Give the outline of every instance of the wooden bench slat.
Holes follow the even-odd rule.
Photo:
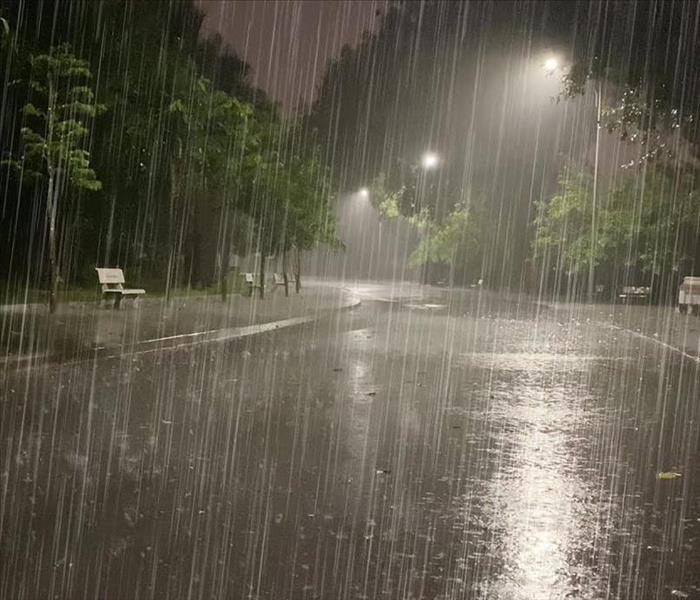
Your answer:
[[[124,284],[125,282],[124,274],[122,269],[110,268],[96,268],[98,276],[99,283],[104,284]]]

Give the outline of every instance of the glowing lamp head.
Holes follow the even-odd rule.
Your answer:
[[[360,189],[358,193],[359,193],[360,197],[365,198],[369,198],[369,192],[368,188],[364,187]]]
[[[423,169],[431,169],[436,167],[439,163],[439,158],[436,153],[430,152],[426,152],[422,157],[421,162]]]
[[[546,59],[544,63],[544,68],[546,71],[551,73],[557,69],[559,65],[559,62],[555,57],[551,56]]]

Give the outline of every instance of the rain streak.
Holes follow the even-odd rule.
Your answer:
[[[700,2],[680,0],[0,0],[0,600],[565,600],[700,600]]]

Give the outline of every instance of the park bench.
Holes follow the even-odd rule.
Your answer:
[[[252,296],[254,289],[260,288],[260,284],[259,275],[252,273],[241,273],[247,294]],[[273,290],[278,286],[284,285],[284,279],[283,275],[277,273],[273,273],[272,278],[272,282],[274,286]],[[294,278],[288,275],[288,283],[291,284],[295,282]],[[265,278],[268,282],[269,279]]]
[[[103,299],[114,298],[114,308],[119,309],[122,298],[126,297],[135,299],[146,293],[144,289],[128,289],[123,287],[125,282],[123,270],[118,268],[96,268],[98,279],[101,286]]]
[[[258,278],[252,273],[247,272],[245,273],[241,273],[241,277],[243,278],[243,283],[248,294],[248,295],[253,296],[253,290],[260,287]]]
[[[273,283],[277,286],[284,285],[284,274],[274,273],[273,276]],[[294,283],[295,281],[294,277],[288,274],[287,279],[287,283],[290,284]]]
[[[628,302],[638,300],[645,300],[649,298],[651,289],[649,286],[624,286],[622,289],[622,293],[619,294],[619,298],[624,302]]]

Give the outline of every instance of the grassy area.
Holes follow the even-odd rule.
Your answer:
[[[48,303],[48,291],[44,289],[34,288],[25,289],[9,288],[0,284],[0,305],[30,303]],[[99,302],[101,295],[99,287],[95,286],[87,287],[71,287],[59,290],[59,303],[90,302]],[[184,287],[174,289],[172,293],[173,297],[188,297],[206,295],[214,295],[219,293],[217,285],[204,288]],[[146,287],[147,293],[146,298],[159,298],[165,296],[165,290],[156,286]]]

